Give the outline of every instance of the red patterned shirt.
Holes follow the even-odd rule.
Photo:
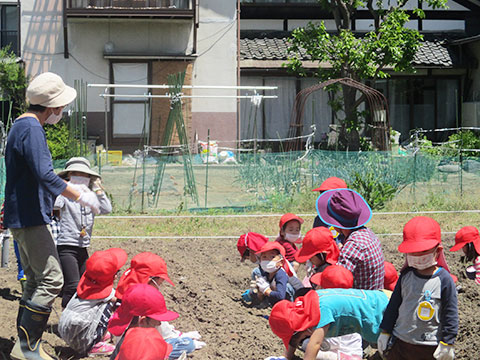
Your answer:
[[[280,236],[279,235],[275,241],[282,245],[284,248],[286,253],[285,256],[288,261],[291,262],[295,261],[295,255],[297,251],[297,248],[295,244],[288,241],[284,239]]]
[[[382,251],[380,242],[374,233],[365,226],[352,232],[345,241],[340,253],[337,264],[343,266],[354,274],[354,283],[353,287],[358,289],[375,290],[384,288],[384,256]]]

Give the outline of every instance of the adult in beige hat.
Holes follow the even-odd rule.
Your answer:
[[[50,222],[54,199],[61,194],[82,204],[98,212],[98,198],[93,192],[80,192],[55,174],[43,127],[46,123],[53,124],[61,120],[63,108],[76,98],[76,90],[64,84],[60,76],[48,72],[39,75],[31,81],[26,91],[29,107],[27,111],[16,119],[9,132],[5,153],[6,173],[4,224],[12,233],[19,246],[20,257],[27,280],[21,300],[17,318],[18,338],[10,355],[12,359],[53,359],[42,349],[41,338],[49,317],[52,303],[62,288],[63,278],[57,251],[51,234],[47,226]]]

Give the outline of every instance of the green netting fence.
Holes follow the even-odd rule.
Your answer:
[[[316,195],[312,190],[328,177],[335,176],[345,179],[349,186],[356,189],[370,199],[380,196],[384,193],[391,193],[391,200],[379,205],[371,199],[372,207],[391,209],[427,209],[480,208],[476,203],[480,196],[480,158],[473,156],[463,156],[459,150],[433,154],[419,149],[401,154],[390,152],[363,152],[357,153],[314,150],[307,152],[293,152],[273,153],[263,152],[238,154],[227,163],[203,163],[205,159],[198,154],[192,155],[193,175],[197,193],[197,199],[189,192],[191,179],[187,178],[184,168],[184,156],[138,152],[137,156],[124,156],[122,162],[115,165],[102,163],[102,159],[92,155],[88,157],[101,176],[116,212],[154,212],[210,209],[257,210],[277,210],[283,207],[314,210],[313,200]],[[0,162],[0,196],[3,200],[5,169],[3,158]],[[64,168],[66,159],[53,162],[57,172]],[[163,173],[160,187],[158,183],[158,174],[161,169]]]
[[[204,163],[200,155],[192,155],[192,167],[198,198],[198,202],[188,191],[188,180],[183,167],[184,156],[178,156],[139,152],[137,156],[125,156],[120,165],[102,164],[99,158],[90,155],[90,161],[101,175],[116,212],[151,212],[197,210],[208,208],[269,210],[275,211],[283,206],[315,209],[312,200],[317,195],[311,191],[329,176],[342,177],[352,188],[356,188],[370,199],[384,192],[392,192],[392,200],[382,205],[388,209],[401,206],[405,209],[420,209],[426,206],[444,208],[450,198],[457,207],[476,207],[475,200],[480,196],[480,159],[476,157],[464,157],[458,152],[447,154],[431,154],[422,151],[399,153],[366,152],[354,153],[313,150],[308,152],[260,153],[241,153],[227,163]],[[5,172],[2,158],[0,169],[2,193],[4,186]],[[65,164],[65,160],[53,162],[59,172]],[[163,169],[163,179],[158,187],[158,169]],[[377,203],[372,206],[380,208]]]

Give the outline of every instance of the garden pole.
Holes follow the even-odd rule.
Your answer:
[[[461,136],[461,142],[459,151],[460,165],[460,195],[463,196],[463,136],[462,132],[460,132]]]
[[[206,165],[206,171],[205,194],[205,198],[204,207],[207,208],[207,204],[208,188],[208,177],[209,161],[210,149],[209,145],[210,141],[210,130],[208,127],[207,134],[207,155],[206,160],[207,158]]]
[[[9,242],[10,234],[8,229],[3,232],[2,237],[2,244],[1,267],[8,267],[9,259]]]
[[[105,144],[106,158],[106,162],[108,165],[108,107],[107,98],[105,95],[104,100],[105,100],[104,105],[105,110],[104,127]],[[107,88],[106,87],[104,93],[107,94],[108,94],[109,89]]]
[[[146,167],[146,157],[147,153],[145,150],[145,145],[142,155],[143,153],[142,172],[142,191],[141,206],[141,210],[142,214],[144,210],[145,185]],[[148,106],[146,102],[150,100],[145,100],[144,103],[144,114],[143,133],[144,137],[143,140],[145,143],[146,131],[147,111]]]
[[[417,152],[419,151],[418,144],[418,131],[416,131],[415,134],[415,141],[414,160],[414,169],[413,187],[414,201],[415,206],[416,204],[416,174],[417,156]]]

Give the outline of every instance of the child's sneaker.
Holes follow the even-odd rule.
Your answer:
[[[111,335],[109,331],[106,331],[105,333],[102,341],[107,342],[111,339]]]
[[[93,348],[89,351],[88,356],[103,355],[111,355],[115,349],[115,346],[111,344],[101,341],[93,346]]]

